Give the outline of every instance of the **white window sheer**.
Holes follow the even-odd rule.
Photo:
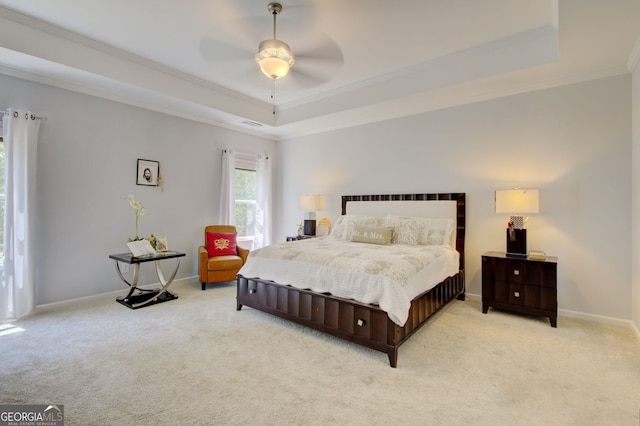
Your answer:
[[[255,231],[254,240],[254,248],[260,248],[271,244],[272,223],[271,218],[272,177],[272,162],[270,156],[259,156],[257,163],[257,183],[256,206]]]
[[[272,226],[271,222],[272,208],[272,156],[256,155],[255,165],[257,186],[256,190],[256,204],[254,222],[253,248],[259,248],[271,244]],[[235,199],[235,170],[239,163],[235,160],[238,155],[246,159],[247,154],[234,153],[231,149],[222,150],[222,173],[220,195],[220,222],[228,224],[236,224]]]
[[[222,170],[220,196],[220,223],[223,224],[235,225],[235,156],[232,150],[222,150]]]
[[[39,132],[40,118],[28,111],[9,109],[3,117],[3,138],[5,146],[5,208],[3,252],[4,256],[2,286],[0,290],[0,319],[17,319],[35,312],[35,217],[37,141]]]

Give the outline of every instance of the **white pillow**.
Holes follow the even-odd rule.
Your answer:
[[[383,221],[383,217],[364,215],[341,215],[336,221],[330,235],[337,238],[348,240],[352,237],[355,225],[376,226],[381,226]]]
[[[387,215],[385,218],[384,225],[395,228],[392,241],[395,244],[406,244],[417,245],[426,244],[427,238],[427,233],[429,229],[430,219],[426,218],[398,216],[392,215]]]
[[[440,218],[438,219],[431,219],[428,233],[427,234],[427,239],[425,244],[430,245],[444,246],[451,247],[450,241],[453,230],[453,219],[447,218]]]
[[[385,218],[384,225],[394,227],[394,231],[392,243],[399,244],[426,245],[450,246],[450,240],[453,230],[453,219],[447,218],[429,218],[388,215]]]

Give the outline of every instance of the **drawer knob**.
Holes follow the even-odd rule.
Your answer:
[[[520,293],[516,291],[514,293],[514,297],[520,298],[518,297],[520,297]]]
[[[359,319],[357,320],[357,324],[360,328],[361,327],[365,324],[365,320],[361,319]]]
[[[518,270],[514,270],[513,273],[515,276],[519,276],[520,275],[520,271]]]
[[[256,289],[249,289],[249,294],[252,294],[256,293]]]

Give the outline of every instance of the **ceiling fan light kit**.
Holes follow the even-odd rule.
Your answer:
[[[278,3],[269,3],[268,10],[273,14],[273,38],[261,42],[258,49],[255,59],[263,73],[268,77],[275,80],[283,77],[287,75],[291,66],[295,63],[289,47],[285,42],[276,39],[276,15],[282,11],[282,5]]]
[[[273,39],[262,41],[259,46],[259,50],[255,58],[259,65],[262,72],[267,76],[273,79],[278,79],[287,75],[291,66],[293,65],[294,59],[290,52],[289,46],[281,40]]]

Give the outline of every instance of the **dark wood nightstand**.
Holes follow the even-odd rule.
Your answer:
[[[557,258],[547,256],[545,260],[537,260],[509,257],[503,252],[490,252],[482,254],[482,311],[486,314],[489,307],[527,314],[548,317],[552,327],[557,327]]]
[[[315,236],[305,235],[299,235],[295,236],[288,236],[286,237],[286,241],[294,241],[307,239],[312,238],[316,237]]]

